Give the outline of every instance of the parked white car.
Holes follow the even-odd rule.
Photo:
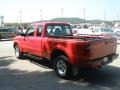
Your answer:
[[[116,35],[120,36],[120,28],[114,28],[114,33],[115,31]]]
[[[115,36],[116,34],[118,44],[120,44],[120,28],[114,28]]]
[[[88,29],[74,29],[73,30],[72,29],[73,33],[74,36],[81,35],[92,35],[93,34],[92,30]]]
[[[104,35],[111,36],[117,39],[117,43],[120,44],[120,31],[114,30],[116,29],[108,28],[95,28],[93,31],[94,35]]]
[[[93,30],[93,34],[96,35],[104,35],[111,36],[115,36],[115,33],[113,29],[111,28],[102,28],[98,27],[94,29]]]

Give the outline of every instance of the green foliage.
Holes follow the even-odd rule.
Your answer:
[[[66,22],[74,24],[83,23],[84,23],[84,19],[76,18],[55,18],[48,21],[57,22]],[[112,21],[108,21],[98,20],[85,20],[85,23],[98,24],[100,24],[104,22],[107,24],[112,25]]]
[[[4,27],[15,27],[13,28],[21,27],[21,24],[19,23],[5,23]],[[22,23],[22,27],[26,27],[25,28],[30,24],[28,23]]]
[[[63,17],[65,18],[54,18],[49,20],[39,21],[34,21],[37,22],[48,22],[46,21],[55,22],[65,22],[69,23],[74,24],[84,23],[84,19],[73,17],[75,18],[67,18]],[[113,25],[113,22],[117,22],[115,21],[110,21],[96,20],[85,20],[85,23],[98,24],[100,24],[104,22],[109,25]],[[16,27],[14,28],[21,26],[21,24],[19,23],[5,23],[5,25],[3,26],[8,27]],[[27,23],[22,23],[22,27],[25,27],[26,28],[31,22]],[[33,23],[34,23],[34,22],[33,21]]]
[[[55,18],[48,21],[57,22],[67,22],[76,24],[79,23],[84,23],[84,19],[76,18]]]

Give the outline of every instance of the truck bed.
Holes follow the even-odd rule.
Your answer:
[[[95,36],[77,36],[79,37],[71,36],[54,36],[54,38],[58,38],[54,41],[56,42],[57,41],[65,42],[63,41],[70,40],[80,42],[89,42],[91,44],[92,48],[92,55],[90,55],[90,60],[94,60],[94,59],[103,57],[109,55],[114,54],[116,52],[117,42],[115,38],[109,37],[105,36],[107,37],[103,36],[97,36],[93,35]],[[77,50],[80,51],[82,50],[78,50],[81,48],[81,46],[77,46],[80,48]],[[59,41],[58,39],[59,37]]]
[[[53,38],[58,38],[71,39],[75,39],[87,41],[96,41],[103,40],[114,39],[116,38],[112,38],[111,36],[111,38],[106,36],[106,39],[105,36],[93,35],[86,36],[88,35],[84,36],[73,36],[69,35],[71,36],[49,36]]]

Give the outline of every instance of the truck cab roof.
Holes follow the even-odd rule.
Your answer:
[[[65,24],[70,25],[68,23],[60,22],[38,22],[36,23],[32,23],[32,25],[40,25],[53,24],[62,24],[63,26],[63,24],[67,25]]]

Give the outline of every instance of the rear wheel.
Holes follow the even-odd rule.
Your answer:
[[[19,51],[21,50],[19,49],[18,45],[15,45],[14,50],[15,50],[15,54],[16,58],[20,59],[23,58],[23,53]]]
[[[55,58],[54,67],[56,73],[59,77],[64,78],[68,78],[72,76],[73,76],[72,70],[72,66],[66,61],[68,60],[66,56],[62,55],[59,56]]]

